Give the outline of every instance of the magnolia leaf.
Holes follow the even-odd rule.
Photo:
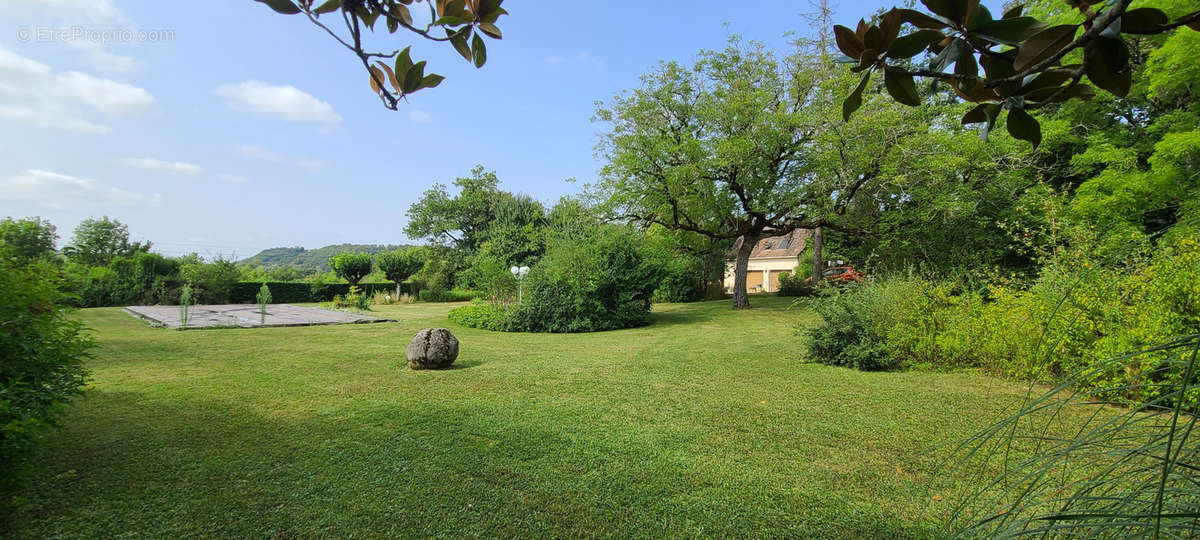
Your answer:
[[[456,36],[451,39],[451,43],[457,52],[468,61],[472,61],[472,54],[467,42],[465,35],[459,34],[461,35]]]
[[[948,20],[957,22],[962,20],[962,11],[966,6],[967,0],[920,0],[931,12]]]
[[[420,83],[421,88],[433,88],[438,86],[446,78],[442,76],[435,74],[431,74],[422,78],[421,85]]]
[[[892,8],[880,18],[879,28],[883,36],[883,40],[885,47],[889,47],[896,41],[903,22],[901,15],[898,9]]]
[[[402,50],[396,57],[394,64],[394,72],[397,74],[406,75],[409,71],[413,64],[410,54],[411,45]]]
[[[992,21],[993,17],[990,12],[985,6],[979,5],[978,0],[971,0],[967,8],[966,19],[963,24],[968,29],[973,29],[979,25]]]
[[[387,76],[386,81],[392,86],[395,91],[400,92],[400,85],[398,80],[392,67],[388,66],[385,62],[379,61],[378,63],[379,67],[383,69]]]
[[[1039,146],[1042,138],[1039,122],[1023,109],[1015,108],[1009,111],[1007,126],[1008,132],[1015,138],[1026,141],[1031,143],[1035,149]]]
[[[1058,86],[1041,88],[1027,92],[1025,96],[1026,101],[1039,102],[1060,102],[1075,98],[1085,101],[1092,99],[1095,95],[1095,91],[1092,86],[1084,84],[1075,84],[1065,88]]]
[[[402,4],[395,4],[392,9],[391,16],[406,25],[411,27],[413,24],[413,19],[410,10]]]
[[[889,94],[898,102],[906,105],[917,106],[921,103],[912,75],[899,69],[889,67],[885,69],[885,86]]]
[[[957,59],[956,58],[954,73],[960,75],[977,76],[979,70],[974,53],[974,49],[965,46]]]
[[[255,0],[255,1],[266,5],[278,13],[288,15],[300,13],[302,10],[289,0]]]
[[[996,43],[1013,46],[1018,46],[1023,42],[1046,28],[1044,24],[1031,17],[1014,17],[991,21],[979,25],[973,30],[973,34]]]
[[[863,53],[858,66],[851,68],[852,72],[857,73],[869,68],[875,64],[878,58],[879,53],[873,49],[866,49]]]
[[[1013,64],[1014,69],[1019,72],[1031,67],[1056,54],[1072,42],[1078,26],[1074,25],[1058,25],[1043,30],[1034,35],[1019,46],[1017,56]]]
[[[863,42],[867,49],[872,49],[877,51],[886,49],[886,47],[882,31],[876,26],[871,26],[866,31],[863,38]]]
[[[1088,52],[1085,62],[1085,73],[1093,84],[1119,97],[1123,97],[1128,94],[1131,85],[1132,73],[1129,49],[1122,39],[1102,38],[1097,38]]]
[[[318,15],[329,13],[341,8],[342,4],[342,0],[328,0],[312,11]]]
[[[986,108],[991,104],[981,104],[974,107],[963,116],[961,123],[965,125],[973,123],[980,123],[989,121],[989,117],[986,112]]]
[[[486,61],[486,46],[479,34],[474,34],[471,46],[472,58],[475,67],[478,68],[482,67]]]
[[[370,86],[375,93],[380,94],[382,91],[379,81],[386,79],[383,73],[378,67],[370,66],[369,71],[369,78]]]
[[[1162,26],[1168,24],[1169,19],[1165,13],[1158,9],[1152,8],[1140,8],[1127,11],[1120,17],[1121,32],[1129,34],[1156,34],[1162,32]]]
[[[495,39],[502,39],[502,34],[499,28],[493,24],[489,23],[480,23],[478,27],[479,31]]]
[[[1001,19],[1017,18],[1022,16],[1024,6],[1021,4],[1017,4],[1012,7],[1004,12]]]
[[[844,121],[848,121],[851,116],[857,109],[861,107],[862,101],[862,94],[871,76],[871,72],[869,70],[862,78],[854,90],[843,102],[843,117]]]
[[[899,12],[902,20],[920,29],[926,29],[939,30],[944,28],[950,26],[947,21],[943,21],[912,9],[900,9]]]
[[[405,93],[415,92],[421,88],[421,83],[424,78],[424,69],[427,61],[420,61],[412,66],[407,72],[404,78],[403,85],[403,89]]]
[[[955,61],[962,55],[965,50],[970,49],[969,44],[960,38],[953,38],[931,61],[929,67],[930,71],[943,72],[950,63]]]
[[[843,53],[852,58],[859,59],[865,49],[865,45],[858,37],[855,33],[845,26],[835,25],[834,28],[835,40],[839,48]]]
[[[944,38],[943,34],[935,30],[919,30],[913,33],[903,36],[895,40],[889,48],[887,52],[887,57],[892,58],[909,58],[916,55],[926,49],[931,44]]]

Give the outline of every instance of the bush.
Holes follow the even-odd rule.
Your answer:
[[[448,319],[453,322],[467,327],[498,331],[508,331],[512,326],[511,317],[507,308],[501,305],[477,300],[470,305],[455,308],[448,313]]]
[[[662,277],[653,293],[652,298],[653,302],[679,303],[700,300],[704,295],[699,276],[690,259],[679,257],[659,261]]]
[[[808,297],[817,295],[817,289],[802,278],[793,276],[791,272],[785,272],[780,275],[778,296],[791,297]]]
[[[614,226],[601,229],[591,237],[557,243],[549,249],[541,263],[532,269],[525,281],[524,302],[511,307],[512,330],[539,332],[586,332],[635,327],[648,324],[652,294],[661,277],[661,270],[644,258],[634,233],[626,229]]]
[[[818,363],[870,371],[879,371],[896,369],[901,365],[886,342],[886,325],[882,323],[889,306],[885,304],[875,288],[852,286],[839,289],[828,289],[825,295],[807,304],[825,320],[825,325],[805,327],[802,331],[808,341],[810,357]]]
[[[53,425],[62,408],[85,382],[86,371],[83,364],[93,344],[81,324],[68,318],[57,268],[44,262],[22,263],[13,258],[0,257],[0,344],[0,431],[0,478],[11,478],[10,471],[14,458],[33,443],[36,433],[43,427]]]

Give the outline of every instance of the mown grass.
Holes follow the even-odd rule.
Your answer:
[[[88,391],[70,410],[63,429],[49,434],[31,460],[24,487],[9,495],[5,537],[200,536],[686,536],[921,537],[935,535],[951,504],[974,486],[943,470],[938,447],[977,432],[1025,396],[1026,386],[973,373],[865,373],[802,362],[794,325],[812,323],[812,313],[788,308],[788,299],[756,298],[751,311],[732,312],[726,302],[656,306],[651,327],[582,335],[506,334],[456,327],[444,319],[452,303],[375,307],[378,313],[401,321],[384,324],[178,332],[150,327],[116,309],[84,310],[80,316],[94,329],[99,346]],[[415,332],[427,326],[449,326],[463,342],[456,370],[416,372],[403,367],[404,347]]]

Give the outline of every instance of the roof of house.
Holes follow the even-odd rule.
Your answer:
[[[804,229],[797,229],[787,234],[760,239],[756,244],[750,255],[750,259],[765,258],[796,257],[806,248],[807,239],[811,236],[811,231]],[[732,249],[734,253],[740,248],[742,239],[738,238]]]

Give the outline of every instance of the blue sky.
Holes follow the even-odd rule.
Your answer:
[[[488,65],[477,71],[446,46],[382,32],[375,43],[391,50],[412,42],[414,57],[429,60],[429,70],[448,77],[439,88],[418,92],[397,112],[386,111],[372,94],[357,59],[300,16],[282,16],[251,0],[212,0],[202,4],[156,0],[37,0],[0,3],[0,190],[0,216],[42,216],[58,226],[62,245],[80,219],[107,214],[129,225],[133,238],[151,240],[161,253],[248,256],[265,247],[298,245],[313,248],[332,243],[403,243],[404,210],[434,182],[448,183],[478,163],[497,172],[504,188],[551,202],[593,180],[602,160],[593,151],[603,125],[590,122],[596,103],[639,84],[639,77],[661,60],[690,61],[700,49],[721,48],[731,32],[784,49],[787,33],[812,34],[800,13],[811,9],[806,1],[702,2],[564,2],[507,0],[502,41],[488,40]],[[885,5],[884,1],[863,0],[836,3],[834,21],[847,25]]]

